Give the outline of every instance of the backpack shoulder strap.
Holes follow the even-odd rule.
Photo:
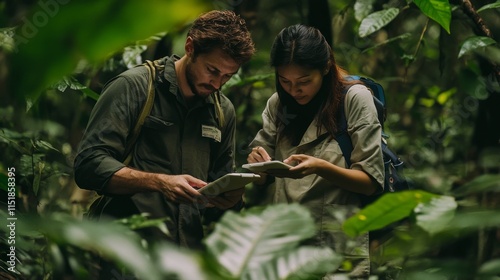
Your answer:
[[[350,158],[353,147],[352,142],[347,130],[347,120],[345,112],[345,101],[346,95],[350,87],[351,86],[347,86],[342,93],[341,103],[339,107],[339,112],[338,131],[336,135],[336,139],[340,147],[346,162],[348,168],[351,164]]]
[[[148,91],[146,101],[132,132],[132,135],[129,141],[125,150],[127,155],[123,163],[127,166],[130,162],[132,157],[132,148],[135,144],[138,138],[144,122],[146,117],[149,115],[152,109],[155,97],[155,91],[154,82],[156,78],[156,69],[154,64],[150,60],[146,60],[146,63],[142,64],[147,68],[150,75],[148,86]]]

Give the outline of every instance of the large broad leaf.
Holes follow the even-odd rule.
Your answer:
[[[360,37],[364,37],[369,35],[377,31],[392,21],[399,13],[399,9],[395,8],[391,8],[384,10],[373,13],[364,18],[361,23],[358,33]]]
[[[438,23],[450,34],[451,11],[451,7],[448,0],[415,0],[414,2],[424,14]]]
[[[80,221],[64,217],[57,217],[54,219],[49,217],[39,218],[25,218],[18,220],[17,228],[20,233],[40,232],[49,240],[61,245],[68,245],[94,252],[98,252],[106,258],[126,267],[141,279],[154,280],[158,280],[163,279],[158,268],[149,260],[148,253],[142,246],[139,238],[135,233],[123,226],[109,222],[110,223],[99,223],[87,221]],[[184,265],[184,263],[179,263],[176,265]]]
[[[257,280],[264,279],[268,280],[269,279],[319,279],[327,273],[336,270],[340,265],[343,259],[340,255],[336,254],[328,247],[320,248],[302,246],[300,248],[290,251],[270,262],[263,263],[261,269],[256,269],[250,270],[240,279],[253,279]]]
[[[447,232],[453,233],[462,231],[466,232],[475,231],[486,228],[497,228],[500,223],[500,211],[496,210],[472,210],[468,211],[456,212],[455,216],[446,229]]]
[[[431,201],[427,203],[423,203],[417,206],[414,211],[416,215],[416,224],[427,232],[432,235],[441,231],[448,226],[449,222],[453,219],[457,205],[457,204],[454,198],[449,196],[442,196],[435,198],[431,199]]]
[[[191,21],[206,8],[200,0],[180,0],[164,1],[158,0],[136,1],[120,1],[116,0],[106,1],[92,1],[74,0],[72,1],[53,1],[49,4],[37,5],[33,13],[24,20],[22,25],[18,28],[15,37],[18,50],[12,58],[11,69],[9,81],[11,93],[20,96],[27,96],[35,99],[44,89],[60,80],[63,76],[72,73],[79,61],[84,60],[90,63],[95,63],[103,61],[115,52],[139,40],[161,32],[170,30]]]
[[[199,260],[199,256],[190,251],[185,250],[166,243],[155,246],[156,255],[154,259],[158,263],[157,267],[161,270],[164,276],[163,279],[195,279],[199,280],[210,279],[205,271],[204,272]]]
[[[364,208],[358,213],[347,220],[343,225],[344,230],[348,235],[355,236],[374,230],[380,229],[392,223],[407,217],[411,214],[414,208],[421,203],[425,203],[429,201],[438,195],[418,190],[412,190],[386,194],[373,203]]]
[[[263,275],[267,277],[259,279],[274,279],[269,277],[280,275],[289,275],[300,270],[318,255],[318,262],[331,262],[331,269],[335,269],[336,257],[333,252],[325,253],[324,249],[295,251],[300,241],[315,235],[315,226],[309,211],[305,208],[297,204],[280,204],[261,208],[255,208],[241,214],[230,212],[226,214],[216,226],[213,233],[205,240],[209,253],[214,256],[223,267],[236,279],[253,279],[251,275]],[[324,273],[324,266],[320,265],[317,269]],[[308,271],[313,274],[318,271]],[[274,266],[269,263],[279,264]],[[275,271],[265,271],[270,269]]]
[[[462,45],[458,56],[459,58],[463,56],[465,54],[470,52],[487,46],[496,44],[495,40],[489,37],[481,36],[473,36],[475,37],[468,38]]]
[[[496,191],[496,192],[500,191],[500,175],[496,174],[484,174],[461,186],[453,191],[453,194],[458,197],[466,196],[471,194]]]
[[[486,279],[486,277],[491,277],[492,280],[495,276],[500,274],[500,259],[496,259],[490,260],[481,265],[481,266],[478,271],[478,274],[484,278],[481,279]]]
[[[478,13],[485,10],[489,9],[493,9],[500,8],[500,1],[497,1],[497,2],[489,4],[486,5],[477,10]]]

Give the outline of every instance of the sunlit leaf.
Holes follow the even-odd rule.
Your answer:
[[[395,8],[389,8],[389,9],[378,11],[369,15],[363,19],[359,28],[358,33],[360,37],[364,37],[369,35],[379,30],[383,27],[389,23],[395,18],[396,18],[399,13],[399,9]]]
[[[420,98],[419,101],[420,104],[428,108],[432,107],[435,103],[435,99],[429,98]]]
[[[458,197],[461,197],[476,193],[493,192],[500,192],[500,175],[496,174],[484,174],[461,186],[453,191],[453,194]]]
[[[436,99],[438,103],[442,105],[446,103],[457,91],[457,89],[455,88],[450,88],[452,89],[439,93],[439,94]]]
[[[455,211],[457,207],[457,204],[454,198],[449,196],[442,196],[431,199],[429,202],[418,205],[414,210],[416,217],[416,224],[432,235],[443,230],[445,228],[446,228],[454,216]]]
[[[351,217],[343,224],[343,228],[346,233],[351,236],[355,236],[374,230],[380,229],[384,227],[409,216],[414,208],[421,203],[426,203],[438,195],[427,192],[418,190],[411,190],[385,194],[373,203],[364,208],[355,215]]]
[[[17,28],[15,38],[18,50],[12,58],[10,77],[11,81],[10,85],[12,93],[18,96],[28,96],[35,99],[42,91],[65,75],[72,73],[75,69],[79,61],[84,60],[93,63],[101,62],[131,43],[178,27],[183,24],[187,24],[207,8],[202,1],[192,0],[163,1],[159,0],[135,1],[93,1],[73,0],[60,5],[57,0],[51,10],[44,9],[38,5],[26,19],[23,25]]]
[[[435,21],[439,24],[450,34],[451,11],[451,7],[448,0],[415,0],[414,2],[424,14]]]
[[[460,49],[458,57],[460,58],[461,57],[465,54],[470,52],[487,46],[496,44],[495,40],[489,37],[481,36],[473,36],[475,37],[468,38],[462,45]]]
[[[493,9],[500,8],[500,1],[496,1],[498,2],[488,4],[483,6],[479,9],[477,11],[478,13],[488,9]]]
[[[373,5],[375,1],[376,0],[357,0],[354,5],[354,11],[355,19],[359,22],[361,22],[365,17],[371,13],[373,9]]]

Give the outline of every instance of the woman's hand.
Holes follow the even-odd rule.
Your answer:
[[[262,162],[271,161],[271,157],[270,156],[264,148],[260,146],[255,146],[257,147],[252,148],[252,150],[248,156],[247,158],[247,162],[250,163]],[[257,173],[262,177],[260,179],[254,182],[257,185],[264,185],[267,179],[267,174],[265,173],[259,173],[261,172]]]
[[[252,148],[252,150],[248,156],[247,158],[247,162],[250,163],[262,162],[271,161],[271,158],[267,152],[263,147],[259,146]]]
[[[295,162],[297,164],[288,170],[269,170],[268,173],[277,177],[284,178],[290,178],[299,179],[311,174],[317,174],[319,169],[323,165],[328,162],[321,159],[315,157],[302,154],[296,154],[298,155],[293,155],[284,160],[283,162],[291,165]]]

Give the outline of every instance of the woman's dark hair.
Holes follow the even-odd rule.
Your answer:
[[[319,30],[315,28],[298,24],[284,28],[276,37],[271,50],[271,66],[275,68],[288,65],[294,64],[300,67],[319,70],[322,73],[328,71],[324,76],[320,90],[312,100],[306,105],[299,105],[282,87],[276,72],[276,86],[280,101],[279,104],[279,111],[285,116],[295,116],[290,119],[277,118],[277,127],[283,130],[285,137],[291,139],[293,144],[297,145],[312,120],[317,116],[318,122],[318,135],[322,124],[333,138],[337,131],[338,109],[342,100],[342,92],[347,81],[342,78],[347,73],[336,65],[332,49],[324,37]]]

